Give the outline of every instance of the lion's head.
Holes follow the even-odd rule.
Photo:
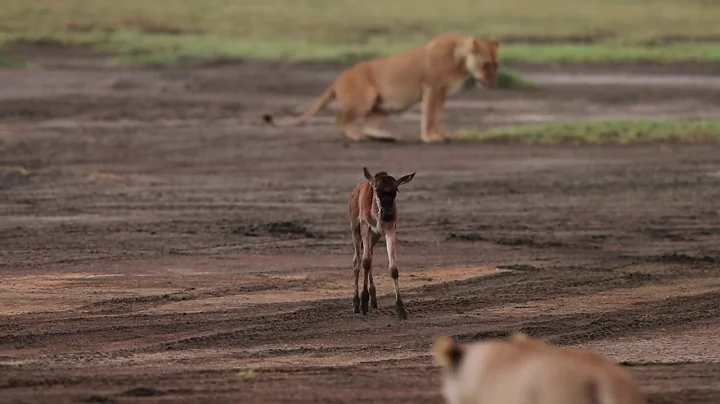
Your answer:
[[[457,56],[463,61],[464,66],[470,75],[480,84],[485,87],[492,87],[495,82],[498,66],[498,52],[500,44],[498,40],[479,40],[472,37],[468,37],[458,45],[456,52]]]

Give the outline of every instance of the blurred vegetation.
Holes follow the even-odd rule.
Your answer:
[[[462,131],[459,137],[464,140],[491,142],[537,144],[605,144],[612,143],[621,144],[651,142],[705,143],[720,141],[720,120],[694,121],[668,120],[635,120],[631,121],[561,122],[542,124],[532,124],[495,128],[484,131]]]
[[[27,64],[22,60],[12,56],[7,55],[0,53],[0,68],[18,68],[25,67]]]
[[[155,34],[212,35],[249,40],[286,41],[333,44],[350,43],[417,42],[442,32],[458,31],[485,36],[505,37],[509,36],[554,39],[595,39],[609,41],[639,41],[656,40],[670,36],[720,36],[718,21],[720,2],[712,0],[523,0],[488,1],[446,0],[441,3],[418,0],[367,0],[360,2],[353,0],[178,0],[159,2],[135,0],[2,0],[0,20],[4,33],[53,35],[57,32],[106,32],[126,30]]]
[[[185,58],[227,57],[300,59],[349,61],[388,53],[419,44],[440,33],[459,32],[485,37],[496,37],[504,41],[500,56],[504,62],[580,62],[683,61],[691,60],[720,61],[720,0],[511,0],[488,2],[461,0],[446,0],[441,3],[415,0],[363,0],[195,0],[151,1],[129,0],[0,0],[0,45],[23,41],[51,40],[71,44],[88,44],[121,53],[120,63],[165,65],[178,63]]]

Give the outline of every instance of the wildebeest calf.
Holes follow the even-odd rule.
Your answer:
[[[399,186],[410,182],[414,176],[415,172],[397,179],[384,172],[379,172],[372,176],[366,167],[362,167],[366,180],[360,183],[354,188],[349,201],[350,224],[354,250],[353,265],[355,280],[355,293],[353,301],[354,312],[367,314],[369,299],[373,308],[377,309],[377,298],[372,273],[372,263],[373,249],[381,236],[385,236],[390,273],[394,283],[396,302],[396,311],[400,319],[406,319],[407,315],[399,291],[398,279],[399,275],[396,260],[396,247],[397,243],[396,228],[398,215],[395,199]],[[364,268],[364,282],[362,294],[362,299],[358,296],[360,265]]]

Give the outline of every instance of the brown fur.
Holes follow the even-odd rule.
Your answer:
[[[456,343],[447,337],[440,337],[434,342],[433,353],[435,361],[443,369],[442,391],[446,404],[485,404],[492,403],[515,404],[646,404],[646,398],[634,381],[629,372],[614,362],[593,352],[558,348],[547,342],[519,334],[504,341],[498,340],[486,341],[463,345]]]
[[[396,231],[398,214],[395,197],[398,187],[411,181],[415,173],[396,179],[385,172],[381,172],[371,175],[367,168],[362,167],[366,180],[358,184],[351,193],[349,204],[350,227],[354,249],[353,263],[354,277],[354,289],[353,307],[355,313],[367,314],[369,299],[373,308],[377,309],[377,302],[376,291],[372,275],[372,263],[373,249],[381,236],[385,236],[390,272],[394,283],[397,313],[400,319],[406,319],[407,315],[399,291],[399,274],[396,262],[396,248],[397,240]],[[359,275],[361,265],[364,270],[364,284],[362,294],[362,303],[358,293],[359,285]],[[390,216],[393,218],[383,217],[383,212]]]
[[[386,57],[361,62],[342,72],[333,83],[305,113],[298,117],[276,120],[270,115],[264,115],[265,121],[279,126],[293,126],[308,120],[333,100],[337,99],[341,107],[335,121],[348,139],[355,140],[371,139],[378,140],[394,140],[393,136],[379,128],[390,115],[402,113],[422,100],[421,141],[426,142],[448,141],[448,137],[441,129],[441,117],[447,96],[459,90],[468,77],[473,77],[485,87],[490,87],[494,84],[498,63],[499,42],[494,40],[483,41],[469,36],[455,35],[442,35],[419,47]],[[361,118],[365,119],[362,134],[351,128],[355,121]]]

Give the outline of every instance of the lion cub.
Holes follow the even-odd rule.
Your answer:
[[[610,360],[591,352],[562,349],[545,342],[520,334],[515,334],[507,340],[486,341],[463,345],[456,343],[448,337],[440,337],[434,342],[433,351],[435,362],[442,367],[442,394],[447,404],[646,404],[646,399],[634,382],[629,372]]]

